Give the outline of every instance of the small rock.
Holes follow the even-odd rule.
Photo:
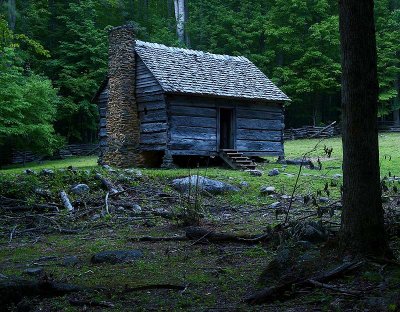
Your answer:
[[[257,170],[253,169],[255,170],[246,170],[246,173],[247,171],[250,175],[254,176],[258,176],[258,177],[263,175],[263,172],[261,170]]]
[[[276,176],[280,174],[279,170],[276,168],[272,169],[270,172],[269,170],[268,176]]]
[[[135,213],[141,213],[142,211],[142,210],[141,206],[137,204],[133,204],[132,207],[132,211]]]
[[[102,168],[109,171],[113,169],[108,165],[104,164],[106,165],[102,165]]]
[[[24,173],[28,175],[32,175],[36,174],[35,171],[34,171],[30,169],[27,169],[23,171]]]
[[[329,198],[325,197],[320,197],[319,200],[320,203],[325,203],[329,202]]]
[[[0,279],[7,279],[8,277],[7,276],[0,273]]]
[[[141,177],[143,176],[142,172],[138,169],[125,169],[124,171],[126,174],[133,175],[136,177]]]
[[[194,175],[194,176],[178,179],[172,180],[172,186],[179,191],[183,192],[187,192],[190,188],[195,189],[197,185],[199,191],[206,192],[214,194],[220,194],[228,192],[238,192],[239,190],[238,188],[227,183],[221,182],[222,181],[213,180],[200,176]]]
[[[322,227],[315,223],[308,223],[310,224],[305,224],[304,228],[301,231],[300,235],[299,235],[301,240],[310,241],[308,242],[314,243],[318,243],[326,241],[327,237],[328,236],[326,232]]]
[[[54,175],[54,171],[50,169],[45,169],[41,170],[40,174],[46,176],[50,176]]]
[[[114,264],[118,263],[129,262],[137,260],[143,257],[143,253],[141,251],[137,250],[119,250],[117,251],[104,251],[96,254],[91,258],[91,262],[95,264],[105,263]]]
[[[282,173],[289,178],[293,178],[295,175],[294,174],[286,173]]]
[[[276,209],[280,207],[281,205],[281,203],[279,202],[275,202],[271,204],[267,207],[271,209]]]
[[[118,206],[117,211],[124,212],[125,210],[125,208],[123,207],[119,207]]]
[[[341,174],[334,174],[333,177],[335,179],[340,179],[344,176]]]
[[[92,221],[96,221],[100,219],[101,217],[101,215],[99,214],[94,214],[91,218]]]
[[[250,186],[248,182],[244,181],[241,181],[243,182],[239,182],[241,183],[239,184],[241,188],[248,188]]]
[[[34,267],[32,268],[28,268],[23,271],[23,272],[25,275],[36,276],[40,275],[44,272],[43,268],[39,267]]]
[[[281,198],[282,199],[286,200],[291,199],[291,196],[284,194],[286,195],[282,195]]]
[[[64,258],[63,262],[63,266],[72,267],[78,264],[79,262],[79,261],[78,257],[74,256],[68,256]]]
[[[262,186],[260,189],[260,193],[262,194],[269,195],[274,194],[276,190],[275,187],[270,186],[266,187],[268,186]]]
[[[82,195],[80,194],[88,193],[90,191],[90,187],[86,184],[78,184],[71,188],[71,192],[77,195]]]

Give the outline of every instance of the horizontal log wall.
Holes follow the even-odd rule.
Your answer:
[[[217,107],[215,101],[212,99],[189,96],[173,96],[169,95],[167,98],[168,106],[168,111],[170,116],[169,121],[170,141],[168,147],[172,155],[215,155],[217,152]]]
[[[283,141],[284,118],[282,105],[272,103],[259,103],[255,104],[245,102],[241,102],[236,105],[236,146],[237,150],[242,151],[247,155],[252,156],[279,156],[284,154]]]
[[[153,75],[146,66],[142,60],[138,56],[137,65],[136,96],[141,124],[140,135],[140,141],[142,150],[147,151],[165,150],[167,141],[167,117],[166,104],[162,88]]]
[[[253,103],[249,101],[241,101],[226,99],[217,99],[193,96],[167,95],[168,114],[170,115],[169,121],[170,137],[169,149],[173,155],[217,155],[219,148],[219,115],[218,111],[221,107],[234,109],[233,133],[235,133],[235,148],[248,155],[283,155],[283,110],[281,105],[277,104],[257,103]]]

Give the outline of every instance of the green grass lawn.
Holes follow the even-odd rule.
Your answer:
[[[282,165],[275,162],[276,158],[270,158],[270,163],[259,164],[259,169],[263,170],[265,174],[261,177],[254,177],[245,172],[232,170],[220,167],[203,168],[190,170],[191,174],[199,174],[207,177],[221,180],[238,186],[244,180],[251,185],[237,193],[223,196],[220,200],[226,200],[231,203],[242,205],[250,204],[259,206],[271,203],[274,199],[260,196],[260,186],[274,186],[279,193],[288,195],[292,193],[299,167],[295,165]],[[326,183],[338,185],[330,189],[332,198],[339,198],[341,179],[333,179],[334,175],[341,174],[342,158],[341,138],[332,138],[321,141],[317,139],[289,141],[285,143],[285,151],[287,159],[301,158],[303,154],[318,147],[309,155],[315,163],[319,157],[323,165],[321,170],[311,170],[307,168],[302,168],[302,173],[296,194],[315,194],[318,189],[322,191]],[[387,134],[379,134],[381,169],[382,177],[389,174],[400,176],[400,155],[399,151],[400,141],[400,134],[393,133]],[[19,173],[28,168],[38,171],[44,168],[57,169],[72,166],[78,168],[97,168],[97,157],[79,157],[53,161],[47,161],[40,163],[30,163],[23,167],[19,165],[10,166],[0,171],[0,173]],[[168,170],[158,169],[143,169],[143,172],[151,178],[166,184],[173,178],[187,176],[189,172],[189,168]],[[270,177],[266,174],[273,168],[278,168],[281,172],[280,176]],[[334,149],[331,158],[327,158],[324,152],[324,146]]]

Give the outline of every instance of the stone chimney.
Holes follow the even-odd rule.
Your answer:
[[[108,72],[109,82],[109,94],[106,117],[106,126],[107,134],[106,145],[102,150],[100,161],[101,163],[119,167],[125,167],[140,166],[143,162],[139,146],[140,132],[140,123],[135,95],[136,76],[135,35],[135,31],[132,26],[126,25],[111,29],[109,33],[109,68]]]

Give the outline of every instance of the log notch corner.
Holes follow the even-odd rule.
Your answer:
[[[129,25],[123,26],[112,28],[109,33],[109,96],[107,108],[106,121],[107,138],[105,146],[102,147],[100,159],[100,163],[120,167],[126,167],[141,166],[144,160],[140,148],[140,123],[135,95],[136,76],[135,31],[133,27]]]

